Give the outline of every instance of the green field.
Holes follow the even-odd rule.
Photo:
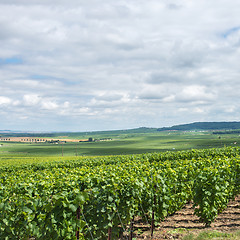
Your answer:
[[[240,146],[240,138],[239,134],[214,134],[210,131],[200,132],[190,132],[174,131],[158,132],[153,129],[147,130],[141,129],[143,130],[117,131],[96,132],[80,134],[82,133],[70,133],[68,134],[64,133],[67,138],[78,139],[85,139],[91,137],[94,139],[112,139],[93,142],[83,142],[59,144],[41,143],[29,143],[7,142],[1,142],[0,153],[2,155],[14,154],[28,156],[80,156],[107,155],[134,154],[152,152],[171,151],[195,149],[217,148],[227,146]],[[55,134],[54,139],[64,134]]]
[[[131,233],[142,238],[141,234],[137,229],[133,232],[130,225],[134,218],[143,220],[147,218],[152,235],[156,225],[170,215],[183,208],[186,202],[193,201],[195,214],[208,228],[222,210],[226,208],[228,202],[239,194],[240,164],[240,137],[238,132],[223,132],[214,135],[212,131],[158,131],[154,129],[141,128],[132,130],[80,133],[62,133],[30,136],[34,138],[41,137],[52,139],[94,139],[90,142],[57,142],[58,144],[46,142],[0,142],[0,239],[83,239],[106,239],[110,236],[117,240],[120,234],[130,238]],[[8,137],[29,137],[30,134],[14,135]]]
[[[133,155],[71,157],[22,156],[4,155],[0,157],[0,239],[57,240],[67,239],[72,240],[83,239],[92,239],[96,240],[109,239],[143,239],[142,233],[139,229],[139,220],[147,226],[145,231],[150,239],[161,224],[168,216],[172,216],[178,211],[183,209],[186,203],[193,202],[194,215],[209,229],[216,218],[227,206],[229,201],[236,198],[240,192],[240,147],[225,147],[221,148],[181,151],[171,151],[160,153],[137,154]]]

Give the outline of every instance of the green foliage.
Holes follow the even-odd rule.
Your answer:
[[[227,206],[227,204],[232,196],[232,192],[234,188],[234,172],[231,172],[229,166],[224,165],[222,166],[205,168],[201,169],[200,173],[197,175],[194,186],[194,191],[195,193],[194,198],[195,206],[199,206],[195,210],[196,215],[199,216],[202,221],[206,223],[206,226],[208,226],[213,222],[217,215],[223,211]]]
[[[0,239],[24,239],[33,236],[39,239],[75,239],[74,234],[72,234],[78,230],[83,232],[85,227],[85,222],[81,219],[76,219],[76,212],[78,207],[83,205],[83,204],[88,198],[88,194],[85,192],[80,192],[76,185],[72,181],[64,182],[65,183],[57,182],[55,183],[46,181],[49,177],[45,176],[45,179],[42,179],[31,171],[28,174],[22,177],[20,175],[8,177],[8,185],[2,181],[2,186],[0,189],[0,198],[1,202],[0,207]]]
[[[126,155],[131,154],[137,154],[155,152],[163,152],[171,150],[185,150],[196,149],[217,148],[225,146],[240,146],[239,134],[228,134],[222,135],[220,140],[218,135],[213,135],[212,132],[181,132],[177,131],[163,132],[151,131],[153,132],[135,132],[128,130],[125,131],[121,131],[115,132],[114,131],[90,133],[86,135],[79,135],[80,133],[69,134],[64,138],[79,139],[88,139],[91,137],[97,141],[89,142],[69,142],[65,144],[53,144],[46,142],[28,143],[6,142],[1,142],[0,152],[0,156],[14,156],[14,158],[19,158],[19,156],[26,157],[36,157],[43,156],[47,157],[51,156],[60,157],[72,156],[115,155],[122,154]],[[66,135],[54,136],[54,138],[59,139]]]
[[[37,239],[76,239],[77,232],[80,239],[107,239],[108,229],[112,228],[112,238],[116,240],[119,235],[129,224],[132,218],[138,216],[151,220],[153,211],[155,216],[155,222],[163,221],[167,216],[173,214],[184,206],[187,201],[194,200],[195,212],[206,225],[210,225],[221,211],[226,208],[228,201],[240,193],[240,167],[239,148],[225,148],[221,149],[198,150],[118,156],[98,157],[76,157],[63,160],[55,160],[51,158],[43,160],[34,158],[28,159],[28,163],[24,163],[24,158],[15,162],[9,159],[0,165],[0,239],[27,239],[33,237]]]

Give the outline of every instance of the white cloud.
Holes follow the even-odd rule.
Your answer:
[[[167,102],[165,103],[170,102],[174,102],[176,98],[173,94],[168,96],[164,98],[163,97],[163,102]]]
[[[206,111],[202,108],[198,107],[196,108],[195,108],[192,110],[196,113],[204,113]]]
[[[224,111],[227,113],[233,113],[237,112],[237,106],[231,105],[230,106],[226,106],[224,107]]]
[[[70,106],[70,104],[67,100],[65,103],[64,101],[63,108],[69,108]]]
[[[58,109],[59,106],[58,105],[56,102],[49,100],[43,100],[41,103],[41,108],[44,109],[49,110],[53,110]]]
[[[10,98],[4,96],[0,96],[0,105],[8,105],[12,102]]]
[[[163,99],[169,97],[169,94],[170,90],[168,85],[164,84],[161,84],[157,85],[143,85],[143,89],[140,91],[139,98],[142,99],[150,100],[151,99]]]
[[[183,90],[179,93],[178,98],[181,101],[185,101],[196,102],[202,103],[215,100],[216,99],[216,95],[213,91],[208,89],[204,86],[198,85],[191,85],[183,88]]]
[[[28,116],[20,116],[19,118],[20,120],[24,120],[28,119]]]
[[[24,95],[23,98],[24,104],[27,106],[34,106],[38,104],[41,100],[41,97],[37,95],[33,94],[28,94],[30,95]]]
[[[21,129],[40,127],[45,131],[44,119],[50,118],[55,129],[80,130],[127,128],[143,125],[160,127],[174,124],[200,120],[212,120],[239,119],[239,106],[240,76],[239,66],[240,48],[240,27],[239,16],[240,2],[231,0],[197,1],[180,0],[172,1],[143,0],[135,1],[122,0],[118,1],[102,0],[77,1],[55,0],[51,1],[41,0],[1,0],[0,5],[0,42],[1,46],[0,61],[0,100],[1,114],[10,118],[2,122],[2,127],[14,126],[14,121],[23,115]],[[80,118],[85,125],[76,123],[75,118]],[[72,120],[75,124],[67,125]]]

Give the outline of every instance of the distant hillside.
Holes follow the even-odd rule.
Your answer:
[[[100,131],[82,132],[73,132],[68,134],[68,136],[74,137],[75,136],[84,135],[88,136],[103,135],[109,136],[110,135],[130,134],[141,133],[147,133],[156,132],[157,130],[157,128],[153,128],[141,127],[139,128],[132,129],[118,130],[112,130]]]
[[[240,129],[240,122],[196,122],[194,123],[186,124],[171,126],[173,127],[165,127],[157,129],[157,131],[168,131],[172,130],[172,131],[176,130],[180,131],[184,131],[203,130],[229,130]]]
[[[11,133],[11,131],[9,130],[0,130],[0,133]]]
[[[117,136],[123,134],[151,133],[158,131],[195,131],[193,130],[202,131],[207,130],[212,131],[216,131],[216,135],[220,131],[227,131],[228,134],[230,131],[234,131],[235,134],[238,129],[240,132],[240,122],[234,122],[197,122],[188,124],[176,125],[170,127],[154,128],[142,127],[133,129],[117,130],[96,131],[82,132],[38,132],[40,133],[34,132],[15,131],[9,130],[0,130],[0,136],[17,137],[51,137],[64,136],[76,138],[80,136],[83,137],[90,137],[107,136],[105,137],[113,136]]]
[[[111,130],[101,131],[81,132],[46,132],[42,133],[30,132],[24,132],[5,130],[0,130],[0,136],[15,137],[51,137],[64,136],[76,138],[80,136],[83,137],[92,137],[99,136],[99,135],[108,137],[111,136],[125,134],[147,133],[156,132],[158,128],[153,128],[142,127],[133,129],[117,130]]]

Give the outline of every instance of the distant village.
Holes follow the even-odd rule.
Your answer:
[[[45,143],[60,144],[70,142],[76,142],[74,143],[81,142],[93,142],[106,141],[113,140],[110,138],[98,139],[94,139],[90,137],[91,138],[85,139],[65,139],[67,138],[61,139],[62,138],[56,139],[45,138],[31,137],[1,137],[0,135],[0,141],[5,142],[17,142],[34,143]]]
[[[51,139],[47,138],[25,137],[1,137],[0,135],[0,141],[7,142],[18,142],[39,143],[43,143],[43,142],[56,144],[60,143],[75,142],[92,142],[93,140],[92,138],[86,139],[80,139],[82,140],[76,139]]]

